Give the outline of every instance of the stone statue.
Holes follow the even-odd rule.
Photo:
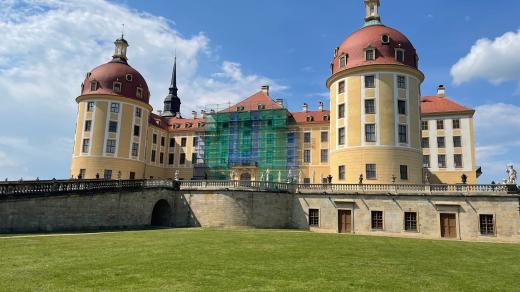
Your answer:
[[[517,183],[517,173],[512,164],[508,164],[507,167],[506,172],[508,176],[506,180],[506,184],[512,185],[516,185]]]
[[[298,183],[301,184],[302,184],[303,176],[303,174],[301,170],[299,170],[298,175]]]
[[[264,181],[264,173],[262,173],[260,179],[260,181]]]
[[[291,167],[288,171],[287,178],[287,183],[292,183],[292,181],[293,173]]]
[[[430,174],[428,170],[425,170],[424,173],[424,180],[425,184],[429,184],[430,182]]]
[[[174,174],[174,180],[177,181],[179,180],[179,172],[177,169]]]
[[[265,172],[265,177],[266,181],[269,181],[270,175],[270,171],[268,168]]]
[[[237,175],[237,174],[235,170],[232,170],[230,173],[230,180],[235,180],[235,179]]]
[[[278,171],[278,182],[281,183],[281,171]]]

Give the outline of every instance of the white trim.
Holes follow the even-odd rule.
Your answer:
[[[380,85],[380,73],[376,73],[375,78],[375,108],[376,112],[375,121],[376,141],[376,145],[380,145],[380,140],[381,142],[380,135],[380,113],[379,109]],[[363,103],[364,105],[364,100]]]
[[[395,138],[394,144],[395,146],[399,146],[402,144],[400,143],[399,142],[399,122],[398,101],[399,97],[398,93],[397,82],[397,78],[398,74],[394,73],[393,74],[393,93],[394,113],[394,140]]]
[[[365,79],[367,75],[373,76],[369,74],[364,74],[360,76],[361,83],[360,88],[361,88],[360,99],[360,144],[361,146],[365,146],[365,139],[366,141],[365,135],[365,131],[366,115],[364,109],[364,101],[366,98],[366,92],[367,88],[365,88]]]
[[[404,75],[406,84],[405,83],[405,88],[406,96],[405,94],[406,102],[406,115],[407,135],[407,143],[406,143],[408,147],[411,147],[411,134],[410,117],[411,113],[410,108],[410,98],[409,94],[410,82],[409,77],[408,75]],[[419,121],[420,120],[420,116],[418,116]],[[420,107],[420,104],[418,104],[418,107]]]
[[[136,106],[132,106],[134,107],[131,107],[132,117],[132,121],[130,129],[130,139],[129,152],[128,156],[129,158],[133,158],[132,151],[134,140],[134,133],[135,121],[136,117],[135,116]],[[138,160],[139,156],[139,150],[138,152],[137,159],[135,160]],[[141,133],[141,128],[140,131]]]

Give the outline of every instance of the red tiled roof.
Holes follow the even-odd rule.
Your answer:
[[[312,124],[325,123],[329,123],[330,114],[330,110],[325,110],[321,111],[296,112],[292,112],[290,113],[293,118],[295,123],[300,124]],[[327,117],[327,119],[324,118]]]
[[[432,115],[445,113],[456,112],[468,113],[473,114],[475,111],[472,109],[464,106],[446,97],[436,96],[425,96],[421,98],[421,113],[424,115]]]
[[[237,112],[237,107],[243,107],[243,111],[251,111],[258,110],[258,105],[263,104],[266,110],[275,109],[282,109],[283,107],[271,99],[267,94],[262,91],[260,91],[255,94],[236,104],[219,112]]]
[[[201,118],[187,118],[171,117],[167,118],[151,113],[149,119],[150,124],[171,132],[184,131],[193,131],[203,129],[205,125],[205,119]]]

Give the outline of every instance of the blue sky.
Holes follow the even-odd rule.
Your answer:
[[[4,105],[0,109],[0,178],[68,177],[76,110],[74,101],[85,72],[109,59],[112,52],[112,42],[120,32],[120,23],[125,23],[126,37],[130,43],[129,54],[131,64],[140,71],[148,81],[152,95],[152,103],[156,109],[167,92],[173,52],[176,47],[179,58],[179,88],[185,114],[206,104],[227,101],[235,101],[257,91],[262,83],[271,83],[274,97],[285,98],[291,110],[299,110],[303,101],[315,108],[319,100],[328,101],[325,83],[333,50],[352,32],[361,27],[364,15],[363,1],[230,0],[216,1],[110,1],[94,0],[62,1],[40,0],[32,2],[6,0],[0,3],[0,34],[5,38],[0,47],[0,88],[4,93]],[[427,77],[422,88],[423,95],[434,94],[437,84],[445,84],[450,97],[463,104],[477,109],[476,124],[477,164],[483,166],[484,174],[480,182],[485,183],[503,178],[506,164],[511,162],[520,167],[520,118],[516,115],[520,107],[520,58],[515,52],[520,52],[520,2],[500,0],[494,1],[447,1],[383,0],[380,12],[383,23],[399,30],[409,37],[420,55],[420,67]]]

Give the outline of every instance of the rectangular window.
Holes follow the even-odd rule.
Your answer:
[[[142,94],[143,90],[142,88],[137,88],[136,91],[136,97],[141,98],[142,98]]]
[[[198,141],[199,141],[198,137],[193,137],[193,142],[192,140],[193,144],[193,147],[197,147],[198,145]]]
[[[453,143],[454,147],[462,147],[461,142],[461,137],[459,136],[453,136]]]
[[[365,124],[365,138],[366,142],[376,142],[376,135],[375,124]]]
[[[454,156],[454,160],[455,168],[461,168],[463,167],[463,163],[462,154],[455,154]]]
[[[90,132],[91,130],[92,121],[91,120],[87,120],[85,121],[84,130],[86,132]]]
[[[400,165],[400,179],[403,180],[408,180],[408,170],[407,165]]]
[[[156,160],[156,151],[154,150],[152,150],[151,155],[151,162],[155,162]]]
[[[304,150],[303,155],[304,153],[303,158],[303,162],[306,163],[310,163],[311,161],[311,151],[309,150]]]
[[[365,103],[365,114],[375,114],[375,100],[373,99],[366,99],[364,103]]]
[[[111,154],[115,153],[116,144],[116,140],[112,139],[108,139],[107,141],[106,148],[106,153],[113,153]]]
[[[111,103],[111,112],[114,113],[119,113],[119,109],[120,105],[119,103]]]
[[[319,227],[319,209],[309,209],[309,226],[318,227]]]
[[[340,56],[339,65],[341,69],[345,68],[346,66],[346,61],[347,59],[345,55],[341,55],[343,56]]]
[[[339,106],[338,104],[338,118],[340,119],[345,117],[345,106],[344,104],[340,104]]]
[[[310,143],[311,141],[311,133],[309,132],[305,132],[304,135],[304,143]]]
[[[113,179],[112,178],[112,170],[108,169],[105,169],[104,172],[104,179],[109,180]]]
[[[116,133],[117,131],[118,123],[115,121],[109,121],[109,132]]]
[[[401,89],[406,89],[406,80],[405,76],[397,76],[397,87]]]
[[[89,151],[90,139],[83,139],[82,148],[82,153],[88,153]]]
[[[175,138],[170,138],[169,142],[169,146],[170,148],[174,148],[175,146]]]
[[[192,161],[192,164],[196,164],[197,162],[197,154],[196,153],[192,153],[192,159],[191,157]]]
[[[93,112],[95,106],[95,102],[91,101],[89,102],[87,102],[87,111],[89,112]]]
[[[480,219],[480,231],[481,235],[495,235],[494,216],[490,214],[481,214],[479,215]]]
[[[135,136],[139,136],[140,134],[140,126],[136,125],[134,125],[133,135]]]
[[[407,126],[405,125],[399,125],[398,133],[399,139],[399,143],[407,143]]]
[[[377,178],[376,165],[377,164],[366,164],[366,178],[369,179],[375,179]]]
[[[381,211],[371,211],[371,226],[372,230],[383,230],[383,212]]]
[[[375,50],[373,49],[366,49],[365,52],[366,61],[368,61],[375,60]]]
[[[427,130],[429,129],[428,122],[429,121],[421,121],[421,130]]]
[[[423,155],[423,167],[430,168],[430,156],[428,155]]]
[[[459,119],[455,119],[452,121],[453,129],[460,129],[460,121]]]
[[[78,177],[80,179],[85,179],[86,175],[86,169],[80,169],[80,171]]]
[[[415,212],[405,212],[404,217],[404,225],[405,231],[417,231],[417,213]]]
[[[137,157],[138,155],[139,144],[137,143],[133,143],[132,146],[132,156]]]
[[[444,155],[438,155],[438,167],[441,168],[446,168],[446,156]]]
[[[370,76],[365,76],[365,88],[375,88],[375,76],[373,75],[368,75]]]
[[[440,148],[445,148],[445,137],[437,137],[437,147]]]
[[[135,108],[135,116],[137,117],[141,117],[142,113],[142,112],[141,108]]]
[[[120,82],[114,82],[113,85],[113,91],[116,92],[121,92],[121,86],[122,86]]]
[[[161,146],[165,146],[165,137],[161,137]]]
[[[295,140],[295,133],[293,132],[289,133],[287,135],[287,143],[290,144],[294,144]]]
[[[338,145],[344,145],[345,143],[345,128],[343,127],[338,129]]]
[[[184,165],[186,161],[186,155],[185,153],[181,153],[180,155],[180,159],[179,163],[182,165]]]
[[[162,152],[160,152],[160,156],[159,163],[162,164],[163,164],[164,160],[164,153]]]
[[[90,86],[91,86],[90,90],[92,91],[96,91],[97,89],[97,82],[95,81],[91,81]]]
[[[174,154],[172,153],[170,153],[168,159],[168,163],[169,165],[173,165],[174,161]]]
[[[311,179],[309,178],[303,178],[303,183],[306,184],[310,184],[311,183]]]
[[[321,134],[321,141],[322,143],[327,142],[328,142],[328,132],[326,131],[322,131]]]
[[[400,49],[396,49],[395,53],[395,57],[398,62],[404,62],[404,50]]]
[[[345,167],[344,165],[340,165],[338,168],[338,179],[341,180],[345,180]]]
[[[338,84],[338,94],[341,94],[345,92],[345,81],[340,81]]]
[[[402,100],[398,100],[398,113],[402,115],[406,115],[406,101]]]
[[[182,138],[181,139],[181,147],[185,147],[187,144],[187,139],[188,138],[184,137]]]
[[[157,134],[153,134],[152,138],[152,142],[153,144],[157,144]]]
[[[442,120],[438,120],[436,121],[437,129],[439,130],[444,129],[444,121]]]
[[[429,138],[427,137],[423,137],[421,140],[421,147],[424,148],[429,148]]]
[[[328,149],[321,149],[321,154],[320,152],[321,159],[321,163],[328,163]]]

